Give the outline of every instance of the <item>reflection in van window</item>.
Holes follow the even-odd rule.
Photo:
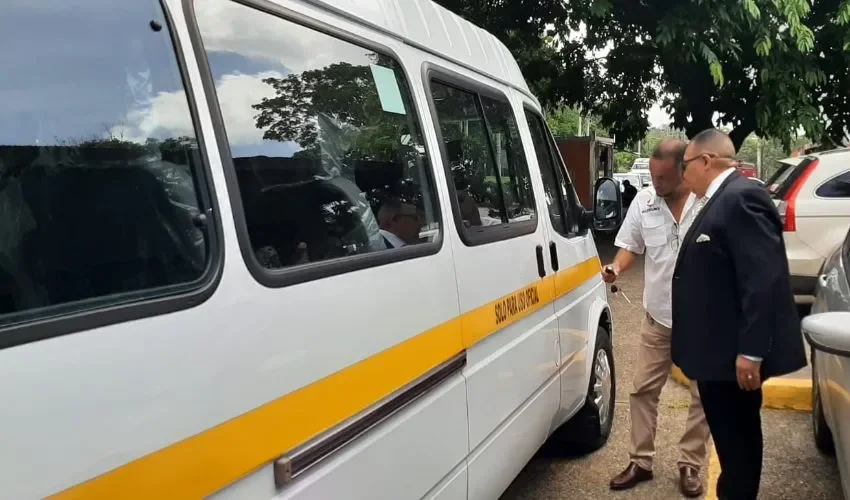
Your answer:
[[[440,228],[430,168],[406,80],[398,64],[389,57],[228,0],[198,0],[198,20],[215,83],[241,195],[247,229],[254,254],[264,268],[280,268],[402,247],[432,241],[439,236]]]
[[[0,66],[5,74],[0,80],[0,322],[4,324],[163,294],[175,285],[198,281],[207,265],[208,250],[197,190],[200,158],[186,96],[167,25],[159,1],[68,0],[64,2],[13,2],[0,4]]]
[[[465,226],[487,226],[526,220],[534,220],[535,216],[534,203],[528,168],[514,115],[509,103],[485,97],[437,82],[432,82],[431,89],[449,165],[452,173],[460,214]]]
[[[525,113],[543,182],[545,198],[548,207],[550,220],[555,231],[564,236],[569,236],[568,223],[569,217],[565,216],[568,197],[567,192],[567,186],[563,176],[559,169],[560,165],[556,165],[546,137],[546,131],[542,118],[526,110]]]

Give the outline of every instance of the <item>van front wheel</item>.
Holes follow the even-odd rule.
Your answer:
[[[588,389],[584,405],[578,413],[557,432],[559,444],[563,447],[563,451],[571,453],[590,453],[602,447],[607,441],[613,426],[616,385],[613,351],[609,333],[600,326],[597,331],[597,335]]]

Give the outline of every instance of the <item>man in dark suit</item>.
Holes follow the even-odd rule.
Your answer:
[[[799,321],[790,285],[789,272],[779,215],[767,191],[737,173],[734,160],[735,150],[729,136],[711,128],[695,136],[687,147],[683,162],[684,178],[699,200],[702,208],[683,240],[673,275],[672,296],[673,329],[671,350],[673,360],[691,380],[696,381],[721,465],[717,486],[718,497],[736,500],[755,500],[758,493],[762,466],[763,444],[760,415],[762,400],[761,385],[769,377],[783,375],[805,367],[806,361]]]

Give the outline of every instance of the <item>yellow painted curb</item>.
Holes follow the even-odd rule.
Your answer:
[[[710,447],[710,455],[707,473],[707,480],[705,500],[717,500],[716,488],[717,480],[720,474],[720,466],[718,457],[713,442]]]
[[[763,408],[781,409],[811,412],[812,408],[812,389],[811,380],[805,379],[772,378],[763,385]],[[674,365],[671,374],[673,379],[684,386],[689,387],[691,382],[679,368]]]

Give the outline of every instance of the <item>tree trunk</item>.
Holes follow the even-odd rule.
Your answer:
[[[728,134],[734,145],[736,153],[738,152],[743,143],[750,134],[754,131],[755,127],[749,121],[745,121],[736,127]]]
[[[703,131],[714,127],[710,113],[702,116],[694,116],[694,119],[688,123],[685,129],[686,134],[689,139],[693,138],[694,136]]]

